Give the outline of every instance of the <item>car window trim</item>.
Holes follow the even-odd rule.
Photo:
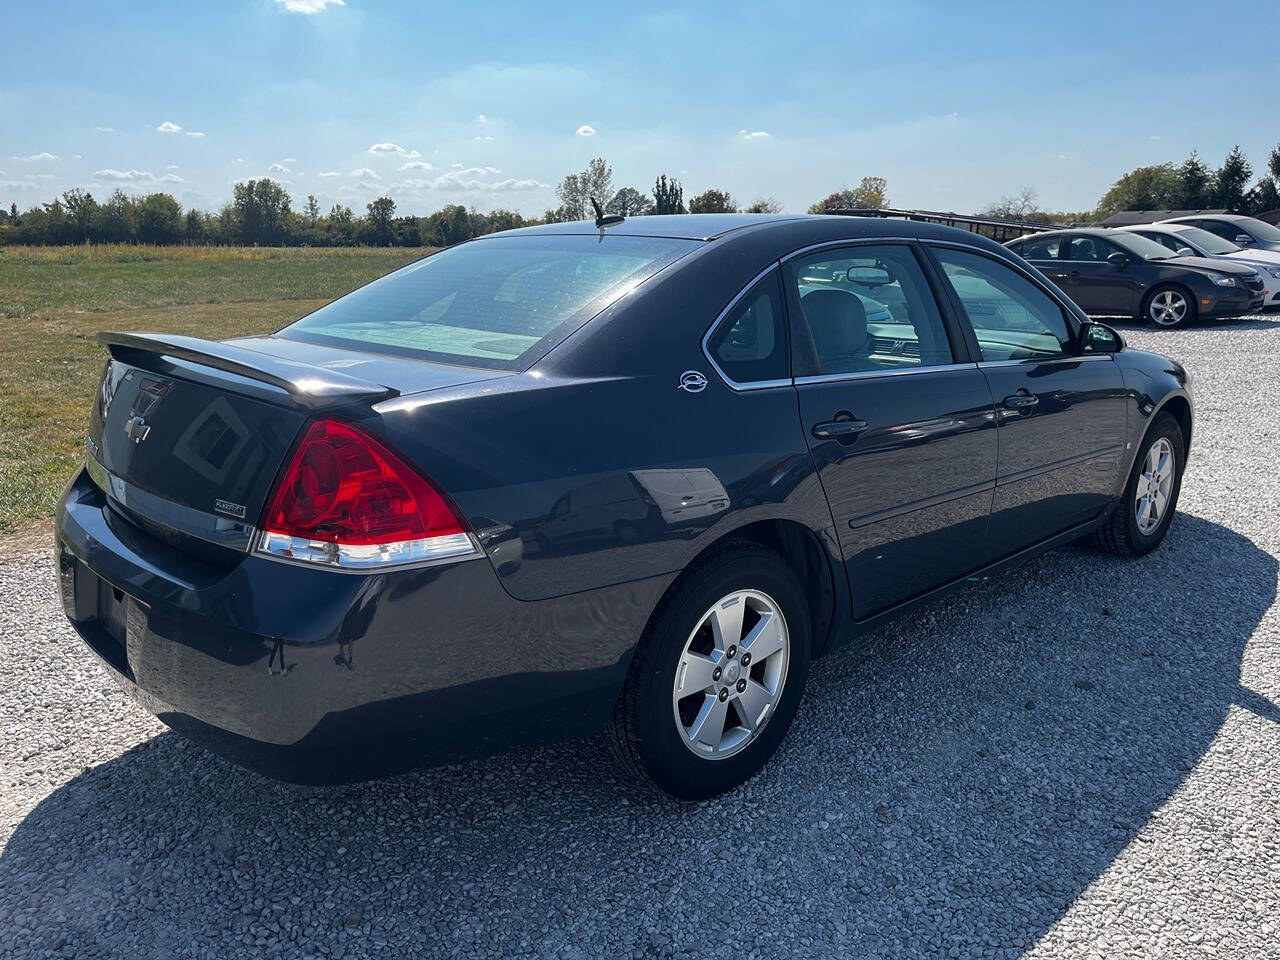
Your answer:
[[[785,306],[789,315],[789,328],[805,321],[799,307],[798,288],[794,280],[793,262],[803,256],[820,250],[868,246],[903,245],[910,249],[925,279],[926,285],[941,318],[953,359],[951,364],[932,364],[925,367],[863,371],[845,373],[796,375],[794,349],[791,370],[795,384],[850,379],[864,379],[866,374],[879,375],[886,373],[900,375],[909,372],[933,371],[974,366],[978,357],[969,341],[958,316],[954,313],[932,258],[924,251],[918,238],[897,236],[846,238],[820,242],[796,249],[780,258],[779,265],[782,269]]]
[[[794,376],[766,380],[739,382],[727,375],[717,362],[709,346],[709,341],[720,325],[735,308],[745,296],[772,272],[779,270],[779,262],[775,260],[746,284],[730,301],[709,326],[701,340],[701,350],[708,362],[725,385],[737,392],[742,392],[790,386],[794,383]],[[787,371],[791,371],[791,356],[790,325],[787,316],[785,289],[780,291],[783,304],[784,315],[783,320],[787,366]]]
[[[1060,356],[1036,360],[1032,357],[1033,362],[1042,363],[1060,359],[1078,359],[1084,356],[1079,340],[1082,322],[1076,312],[1079,308],[1070,303],[1062,293],[1012,259],[1003,258],[973,245],[947,240],[926,240],[922,245],[933,261],[935,270],[945,279],[945,274],[932,249],[939,247],[949,248],[977,254],[1007,267],[1022,276],[1059,306],[1068,328],[1074,353],[1065,353]],[[946,291],[963,322],[967,335],[972,338],[973,354],[978,364],[1006,362],[1024,362],[1024,360],[1006,361],[986,361],[982,359],[981,350],[975,330],[953,285],[948,280]]]

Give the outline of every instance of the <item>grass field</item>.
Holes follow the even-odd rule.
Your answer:
[[[428,253],[424,249],[320,248],[156,248],[123,246],[60,248],[0,248],[0,534],[50,516],[63,486],[82,457],[89,405],[106,353],[92,341],[98,331],[128,329],[173,332],[218,339],[274,330],[359,285]]]

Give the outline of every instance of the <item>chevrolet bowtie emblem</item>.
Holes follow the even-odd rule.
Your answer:
[[[139,444],[148,438],[151,427],[146,423],[144,418],[140,416],[134,416],[128,420],[125,426],[125,431],[135,444]]]

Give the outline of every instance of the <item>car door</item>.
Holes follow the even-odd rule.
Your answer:
[[[861,619],[973,570],[982,563],[997,455],[993,400],[953,316],[940,307],[917,245],[880,240],[873,243],[834,245],[796,255],[784,264],[801,423],[833,515],[852,590],[854,618]]]
[[[1080,354],[1076,348],[1076,326],[1060,303],[1030,275],[1010,263],[970,248],[930,245],[958,308],[966,319],[980,370],[988,382],[997,408],[999,455],[988,540],[993,559],[1008,555],[1098,515],[1117,495],[1126,438],[1126,405],[1123,378],[1111,354]]]
[[[1099,315],[1132,315],[1136,312],[1139,268],[1135,263],[1137,258],[1097,235],[1082,234],[1068,236],[1065,241],[1064,257],[1056,274],[1051,274],[1052,279],[1087,313]],[[1107,258],[1117,251],[1126,257],[1125,263],[1112,263]]]

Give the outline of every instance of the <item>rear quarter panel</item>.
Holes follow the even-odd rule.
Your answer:
[[[532,601],[681,570],[703,548],[739,526],[762,519],[793,519],[818,533],[831,555],[838,556],[830,512],[801,434],[795,392],[791,386],[737,393],[719,380],[701,352],[701,336],[733,296],[771,261],[772,244],[745,241],[713,243],[624,298],[523,375],[379,403],[376,427],[426,469],[455,500],[491,557],[511,558],[495,564],[504,587],[517,599]],[[699,394],[677,389],[682,372],[700,370],[710,382]],[[674,502],[688,497],[688,510]]]

